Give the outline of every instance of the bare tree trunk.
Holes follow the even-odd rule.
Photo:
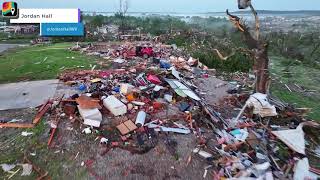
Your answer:
[[[128,12],[129,4],[128,0],[120,0],[119,5],[120,3],[119,11],[121,23],[120,26],[120,31],[123,36],[125,34],[126,22],[125,23],[126,19],[126,13]]]
[[[249,33],[249,28],[243,23],[241,21],[239,17],[232,15],[227,11],[227,16],[228,14],[230,20],[234,23],[235,27],[241,32],[243,33],[246,45],[247,45],[254,61],[253,69],[256,77],[255,90],[257,92],[265,94],[268,92],[270,78],[269,77],[269,70],[268,45],[265,41],[260,39],[260,25],[258,16],[252,5],[249,6],[255,18],[255,26],[256,24],[255,32],[255,36],[252,36],[250,32]]]
[[[253,69],[255,73],[256,78],[255,91],[261,93],[266,94],[268,90],[269,82],[269,66],[268,68],[269,63],[268,52],[268,48],[266,44],[261,44],[261,42],[258,42],[258,46],[255,50],[254,55],[254,67]]]

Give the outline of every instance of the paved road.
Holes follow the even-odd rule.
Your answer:
[[[1,53],[9,49],[21,46],[25,46],[24,45],[16,44],[0,44],[0,53]]]

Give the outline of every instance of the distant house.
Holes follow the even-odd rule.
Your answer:
[[[38,29],[38,26],[34,25],[21,25],[16,26],[0,26],[0,31],[8,33],[17,34],[32,34],[37,33]]]
[[[104,25],[100,27],[97,27],[97,32],[103,34],[107,34],[109,33],[113,34],[117,34],[119,30],[119,26],[115,25]]]
[[[31,44],[35,45],[38,44],[50,44],[51,42],[50,38],[46,37],[39,37],[33,40],[31,40]]]

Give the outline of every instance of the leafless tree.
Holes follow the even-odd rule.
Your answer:
[[[119,0],[119,9],[118,13],[124,16],[125,16],[129,8],[129,1],[127,0]]]
[[[252,35],[248,26],[237,16],[233,15],[227,10],[225,10],[230,20],[239,31],[243,34],[245,43],[249,49],[239,48],[232,50],[237,51],[243,52],[250,55],[254,61],[253,68],[256,77],[255,90],[257,92],[264,93],[268,93],[269,83],[270,85],[269,68],[268,47],[268,43],[260,37],[260,25],[259,18],[256,11],[252,5],[250,0],[238,0],[238,5],[239,9],[243,9],[250,8],[252,13],[255,18],[255,35]],[[232,53],[231,56],[223,57],[219,51],[215,49],[215,50],[221,59],[225,60],[231,57],[235,52]]]
[[[125,26],[125,17],[128,11],[129,7],[129,0],[119,0],[119,10],[118,12],[120,16],[121,22],[120,30],[122,34],[124,34]]]

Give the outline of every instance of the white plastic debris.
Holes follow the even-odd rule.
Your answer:
[[[134,108],[133,104],[129,103],[128,105],[127,103],[127,108],[129,111],[133,109]]]
[[[139,111],[138,115],[137,115],[135,123],[138,127],[142,127],[145,123],[146,117],[146,113],[143,111]]]
[[[12,123],[21,122],[24,120],[20,119],[13,119],[9,121],[8,122],[8,123]]]
[[[301,154],[305,155],[305,145],[304,132],[302,128],[303,126],[303,124],[301,124],[295,129],[276,131],[272,131],[272,135],[273,134],[289,147],[293,150]]]
[[[199,149],[201,148],[195,148],[193,151],[193,153],[198,154],[202,157],[206,159],[211,158],[212,158],[213,155],[205,151],[201,150]]]
[[[89,127],[88,127],[84,129],[83,128],[82,133],[88,134],[91,134],[92,132],[91,128]]]
[[[198,60],[191,57],[190,57],[187,63],[189,64],[187,65],[194,66],[197,62]]]
[[[100,139],[100,143],[103,144],[107,144],[109,140],[106,138],[103,137]]]
[[[16,167],[16,165],[14,164],[1,164],[2,170],[6,172],[10,171]]]
[[[125,83],[124,83],[120,85],[120,91],[123,95],[127,95],[128,93],[132,92],[132,91],[134,87],[133,85]]]
[[[91,69],[92,72],[96,67],[96,65],[94,65]]]
[[[23,171],[21,175],[22,176],[29,176],[32,172],[32,165],[30,164],[22,164]]]
[[[265,178],[267,180],[274,180],[273,176],[272,171],[268,171],[267,173],[266,171]]]
[[[168,94],[165,94],[164,97],[165,100],[170,103],[171,102],[173,101],[173,96]]]
[[[78,104],[77,108],[78,107],[80,115],[81,115],[84,120],[84,124],[87,125],[96,127],[100,127],[100,126],[102,119],[102,115],[100,111],[96,108],[92,109],[82,109]]]
[[[206,168],[203,175],[203,178],[206,178],[208,171]]]
[[[127,113],[127,106],[124,104],[114,96],[109,96],[103,100],[104,107],[105,106],[114,116],[118,116],[123,115]]]
[[[161,89],[165,89],[164,88],[163,86],[156,85],[153,90],[153,91],[157,92],[161,90]]]
[[[113,62],[121,64],[125,62],[126,62],[126,60],[118,58],[116,59],[114,59]]]
[[[20,134],[25,137],[29,136],[33,134],[33,132],[30,132],[24,131]]]
[[[172,68],[168,69],[172,71],[172,75],[175,77],[180,80],[181,79],[180,74],[175,68],[176,67],[170,67]]]
[[[144,102],[134,101],[131,102],[131,103],[138,106],[144,106],[146,104]]]
[[[277,114],[275,106],[274,106],[269,103],[267,98],[267,94],[258,93],[254,93],[256,94],[251,95],[249,99],[247,100],[246,105],[249,107],[254,107],[253,113],[255,114],[259,114],[262,117],[269,117],[276,116]]]
[[[57,128],[57,123],[55,122],[51,122],[49,123],[51,128]]]
[[[254,171],[252,172],[256,175],[255,176],[259,177],[265,175],[266,171],[270,168],[271,164],[268,162],[264,162],[266,163],[259,164],[255,164],[253,167]]]

